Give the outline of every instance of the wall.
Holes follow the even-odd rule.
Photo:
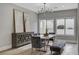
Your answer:
[[[13,8],[16,9],[26,12],[27,15],[29,15],[29,19],[31,27],[31,31],[34,32],[38,33],[37,32],[37,14],[36,14],[33,12],[27,9],[22,8],[13,4],[6,3],[4,4],[5,3],[0,3],[0,51],[3,50],[8,49],[12,47],[12,42],[11,44],[12,40],[11,35],[13,31]]]
[[[77,15],[77,37],[78,49],[79,50],[79,2],[78,4]],[[79,51],[78,52],[79,55]]]
[[[47,12],[46,15],[47,20],[54,20],[52,19],[56,20],[54,19],[64,18],[68,18],[73,17],[75,20],[75,36],[63,36],[59,35],[61,36],[55,36],[60,39],[63,39],[68,40],[66,39],[70,40],[68,39],[76,41],[76,22],[77,18],[76,20],[77,16],[77,9],[72,9],[70,10],[66,10],[51,12],[53,13]],[[39,19],[39,20],[43,20],[44,18],[43,14],[44,15],[45,14],[41,13],[39,15],[38,13]],[[56,30],[55,28],[54,30]]]

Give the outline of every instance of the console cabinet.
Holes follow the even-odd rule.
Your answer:
[[[25,33],[12,33],[12,48],[16,48],[21,46],[26,45],[31,43],[31,34]]]

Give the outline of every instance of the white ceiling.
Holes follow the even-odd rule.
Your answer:
[[[78,4],[76,3],[47,3],[46,6],[46,8],[52,9],[53,11],[66,10],[70,9],[74,9],[78,8]],[[31,10],[35,12],[38,12],[42,7],[43,9],[43,4],[41,3],[14,3],[17,5],[24,8]]]

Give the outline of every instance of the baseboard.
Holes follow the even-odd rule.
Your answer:
[[[13,46],[9,45],[4,46],[0,47],[0,52],[11,48]]]

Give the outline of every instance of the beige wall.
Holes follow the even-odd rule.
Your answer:
[[[37,32],[37,14],[36,14],[33,12],[27,9],[22,8],[13,4],[9,4],[5,3],[6,4],[1,3],[3,4],[0,3],[0,51],[3,50],[10,48],[11,48],[12,44],[11,41],[12,43],[11,33],[12,35],[13,29],[13,8],[26,12],[27,15],[29,15],[28,18],[29,16],[30,28],[31,28],[30,31]],[[29,25],[28,24],[28,26],[29,26]]]

